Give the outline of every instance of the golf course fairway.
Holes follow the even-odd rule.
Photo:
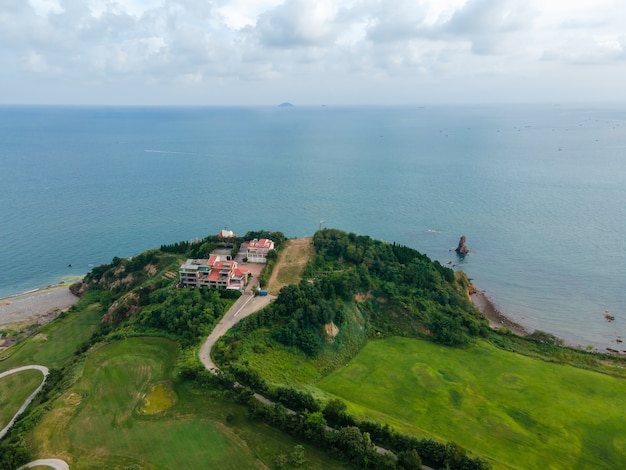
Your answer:
[[[42,455],[64,456],[72,469],[89,468],[115,468],[119,466],[137,464],[144,468],[207,468],[250,468],[255,460],[253,454],[235,434],[206,414],[198,413],[189,414],[185,407],[184,398],[175,401],[172,406],[156,414],[147,415],[141,412],[145,396],[155,384],[171,384],[170,374],[178,353],[178,345],[166,339],[149,337],[128,339],[107,345],[88,358],[81,379],[60,397],[35,431],[34,440]]]
[[[482,341],[464,349],[450,348],[419,340],[394,337],[368,343],[361,353],[347,365],[318,382],[317,387],[347,402],[350,411],[362,418],[388,423],[398,430],[453,441],[491,460],[495,468],[626,468],[626,409],[623,405],[623,398],[626,394],[626,380],[568,366],[554,364],[500,350]]]

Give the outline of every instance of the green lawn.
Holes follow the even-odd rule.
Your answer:
[[[73,354],[77,346],[88,339],[101,321],[102,313],[98,308],[89,308],[79,312],[69,312],[63,317],[58,319],[42,328],[37,334],[2,352],[10,356],[7,360],[0,362],[0,372],[24,365],[42,365],[51,368],[61,367]]]
[[[352,315],[355,321],[346,322],[342,325],[338,334],[332,343],[326,345],[315,358],[311,358],[298,348],[285,346],[272,339],[269,329],[261,328],[245,333],[245,337],[237,343],[241,348],[237,361],[241,364],[254,370],[270,384],[296,386],[303,388],[311,388],[313,384],[327,374],[347,363],[349,359],[359,352],[367,340],[363,325],[364,321],[357,309],[346,310],[347,315]]]
[[[26,399],[41,383],[43,379],[42,373],[37,370],[27,370],[21,372],[15,373],[0,379],[0,429],[3,429],[9,422]]]
[[[623,403],[626,392],[626,380],[566,366],[557,365],[502,351],[482,341],[466,349],[448,348],[424,341],[396,337],[369,343],[351,363],[318,382],[320,389],[345,400],[354,414],[388,423],[399,430],[451,440],[482,456],[492,459],[495,466],[529,469],[562,468],[626,468],[626,408]]]
[[[31,447],[38,457],[57,456],[66,460],[73,470],[97,468],[122,468],[135,464],[142,469],[204,469],[209,468],[232,469],[272,467],[275,456],[290,451],[296,443],[288,436],[259,423],[248,421],[244,409],[219,397],[200,392],[186,383],[177,382],[171,375],[178,353],[178,346],[174,342],[161,338],[142,337],[115,342],[95,351],[86,361],[82,377],[53,404],[52,409],[35,428],[31,441]],[[144,395],[153,393],[157,384],[165,386],[172,395],[171,405],[154,414],[144,413]],[[323,454],[307,446],[306,456],[315,467],[340,468]]]

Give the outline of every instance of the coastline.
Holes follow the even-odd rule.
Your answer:
[[[530,333],[526,328],[512,320],[500,312],[494,304],[483,291],[473,289],[469,295],[471,300],[474,305],[483,315],[489,322],[490,326],[495,329],[505,327],[513,333],[519,336],[524,336]]]
[[[46,324],[55,318],[63,311],[75,304],[80,299],[70,292],[68,284],[63,283],[44,288],[36,289],[19,294],[1,298],[0,301],[0,330],[7,328],[7,325],[16,326],[23,328],[36,323],[40,325]]]

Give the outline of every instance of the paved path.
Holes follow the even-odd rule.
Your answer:
[[[214,329],[200,349],[199,357],[204,366],[210,371],[215,374],[218,368],[211,358],[210,353],[212,347],[218,339],[240,320],[259,310],[269,304],[275,297],[270,295],[266,296],[253,296],[245,294],[241,296],[233,305]],[[270,406],[275,403],[258,393],[254,393],[254,397],[259,401]],[[376,451],[381,454],[391,453],[388,450],[378,446],[374,446]],[[296,414],[293,410],[287,409],[288,414]],[[327,427],[328,430],[336,432],[335,428]]]
[[[14,423],[18,416],[25,410],[42,388],[44,385],[49,372],[47,367],[36,365],[30,365],[12,369],[6,372],[0,373],[0,379],[12,374],[28,370],[39,370],[43,375],[43,380],[37,389],[27,398],[7,425],[0,432],[0,439],[5,435]]]
[[[0,379],[13,374],[28,370],[37,370],[43,373],[43,380],[39,386],[24,402],[7,426],[0,431],[0,439],[5,435],[14,423],[18,416],[25,410],[35,397],[42,389],[49,374],[48,368],[44,366],[34,365],[29,365],[16,368],[0,373]],[[21,467],[17,470],[39,466],[47,466],[57,470],[69,470],[69,466],[65,461],[58,459],[41,459],[29,463]]]
[[[240,297],[226,313],[210,334],[200,350],[199,357],[204,366],[210,371],[214,372],[217,368],[216,364],[211,360],[210,353],[211,349],[217,340],[222,337],[225,333],[239,321],[244,318],[268,305],[276,297],[271,295],[263,296],[256,296],[245,294]]]
[[[19,468],[18,470],[40,466],[45,466],[50,467],[56,470],[69,470],[70,468],[68,464],[64,461],[59,459],[39,459],[41,460],[36,460],[29,463]]]

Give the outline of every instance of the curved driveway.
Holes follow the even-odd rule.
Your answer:
[[[213,344],[241,319],[246,317],[269,304],[276,296],[254,296],[246,294],[240,297],[226,313],[220,322],[216,326],[200,349],[199,357],[201,361],[207,369],[214,373],[217,367],[210,357],[210,352]],[[44,376],[41,384],[25,401],[6,427],[0,431],[0,439],[6,434],[15,421],[18,416],[24,411],[44,385],[49,372],[47,367],[35,365],[32,365],[15,368],[0,374],[0,379],[6,376],[26,370],[40,370]],[[58,459],[41,459],[29,463],[19,468],[19,470],[40,466],[47,466],[57,470],[69,470],[69,466],[65,461]]]
[[[213,373],[218,369],[216,365],[212,360],[210,356],[211,349],[215,342],[240,320],[261,309],[270,303],[270,301],[277,297],[271,295],[263,296],[254,296],[249,294],[245,294],[240,297],[226,313],[207,338],[200,350],[199,357],[204,366]]]
[[[29,463],[19,468],[18,470],[40,466],[45,466],[50,467],[56,470],[70,470],[69,465],[65,461],[58,459],[39,459],[41,460],[36,460]]]
[[[0,379],[7,376],[27,370],[39,370],[44,376],[42,381],[38,388],[27,398],[7,425],[0,432],[0,439],[5,435],[14,423],[18,416],[25,410],[42,388],[44,385],[49,372],[48,368],[44,366],[34,365],[30,365],[12,369],[6,372],[0,373]]]
[[[17,418],[28,406],[34,398],[42,389],[49,374],[48,368],[44,366],[34,365],[30,365],[16,368],[0,373],[0,379],[13,374],[28,370],[37,370],[43,373],[43,380],[39,386],[24,402],[7,426],[0,431],[0,439],[6,434]],[[69,470],[69,466],[65,461],[58,459],[41,459],[39,460],[33,461],[19,468],[18,470],[40,466],[47,466],[57,470]]]

